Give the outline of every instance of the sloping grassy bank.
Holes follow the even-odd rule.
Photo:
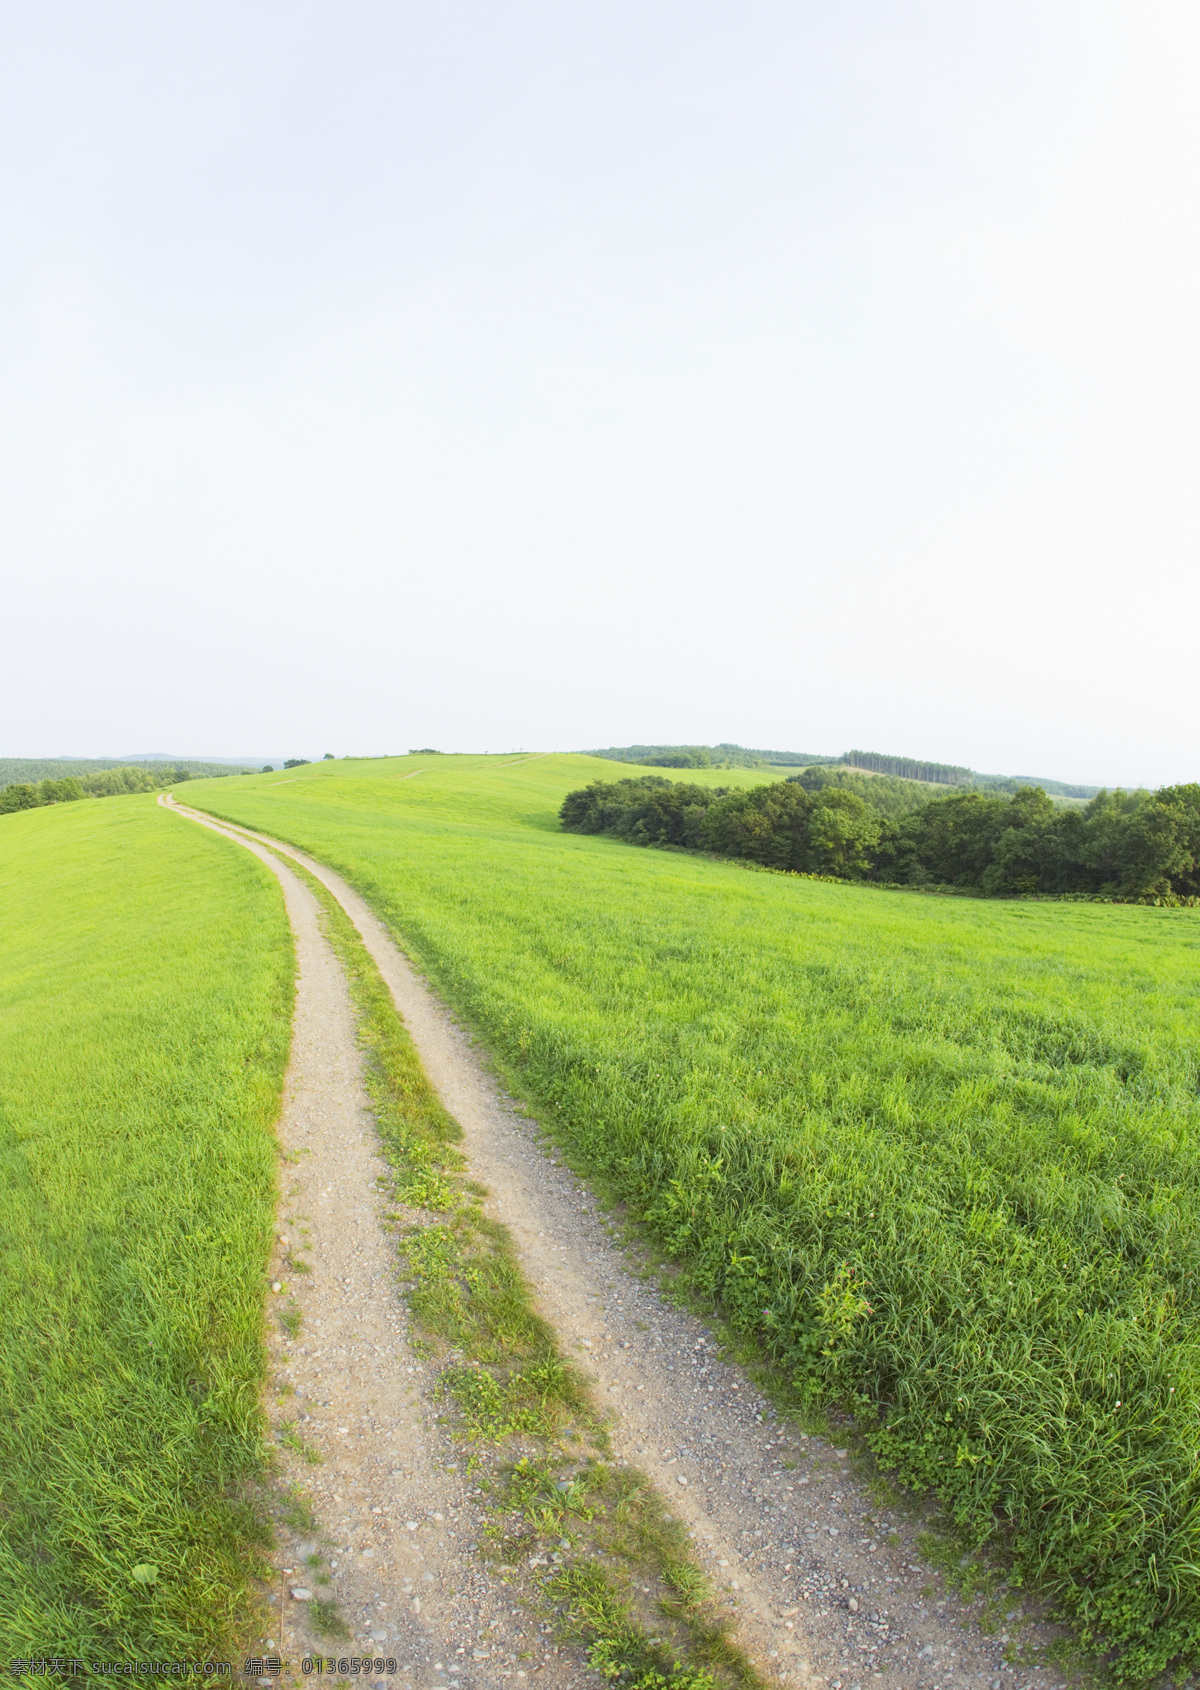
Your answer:
[[[1118,1673],[1132,1682],[1200,1657],[1200,1345],[1200,1170],[1197,1163],[1200,918],[1193,911],[931,900],[747,873],[738,867],[555,833],[553,815],[565,792],[590,778],[590,759],[565,757],[507,766],[477,758],[339,767],[288,786],[245,780],[188,796],[306,847],[351,878],[490,1046],[509,1078],[648,1219],[671,1252],[813,1399],[851,1401],[882,1459],[914,1484],[933,1486],[968,1533],[1002,1536],[1023,1575],[1038,1578],[1093,1645],[1115,1649]]]
[[[288,1044],[293,968],[289,933],[275,882],[246,852],[158,809],[150,798],[115,798],[105,805],[64,805],[0,818],[0,1457],[0,1654],[104,1660],[229,1657],[247,1613],[249,1580],[263,1533],[241,1490],[259,1468],[262,1305],[276,1182],[275,1116]]]

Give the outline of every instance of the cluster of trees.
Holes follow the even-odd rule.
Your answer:
[[[929,802],[931,794],[918,783],[910,779],[867,775],[841,765],[812,767],[787,779],[814,793],[832,787],[853,792],[871,808],[886,816],[896,817],[907,814]]]
[[[0,789],[0,815],[51,804],[139,792],[151,792],[193,778],[187,768],[167,770],[160,765],[105,768],[94,773],[57,779],[48,778],[35,783],[12,783]]]
[[[779,869],[895,885],[952,887],[992,895],[1032,893],[1101,895],[1124,899],[1163,900],[1200,897],[1200,783],[1146,792],[1104,791],[1080,808],[1058,808],[1039,787],[1024,787],[1010,798],[961,789],[898,815],[887,815],[846,785],[810,783],[807,776],[741,790],[709,789],[652,776],[594,785],[568,794],[560,812],[563,827],[574,832],[608,834],[635,844],[705,850]]]
[[[47,804],[82,799],[84,794],[79,780],[73,776],[60,780],[45,779],[39,783],[12,783],[0,790],[0,814],[38,807]]]
[[[154,791],[192,778],[190,771],[182,766],[173,770],[159,767],[126,766],[115,767],[80,777],[78,783],[84,796],[95,797]]]
[[[837,759],[793,752],[749,749],[730,743],[724,743],[714,746],[692,745],[637,745],[593,750],[584,754],[615,761],[634,763],[644,767],[711,768],[774,766],[789,766],[800,767],[812,764],[835,763]]]

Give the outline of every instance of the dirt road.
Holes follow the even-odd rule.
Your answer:
[[[299,971],[294,1038],[280,1132],[287,1163],[280,1232],[297,1244],[302,1225],[313,1271],[300,1277],[286,1268],[283,1244],[277,1273],[300,1309],[302,1337],[272,1339],[277,1378],[296,1394],[271,1404],[272,1418],[323,1457],[320,1467],[285,1449],[287,1477],[309,1497],[319,1526],[293,1537],[280,1569],[282,1638],[269,1639],[296,1661],[304,1651],[331,1652],[311,1631],[311,1603],[289,1590],[316,1590],[316,1571],[304,1569],[322,1534],[339,1545],[322,1569],[356,1639],[335,1648],[396,1658],[399,1674],[380,1680],[393,1687],[599,1686],[578,1652],[552,1644],[472,1551],[482,1521],[428,1396],[432,1381],[411,1349],[377,1182],[386,1175],[366,1103],[353,1014],[342,973],[319,927],[315,898],[273,852],[300,862],[339,900],[370,950],[445,1105],[462,1125],[472,1175],[488,1188],[487,1210],[510,1230],[541,1310],[613,1412],[613,1453],[648,1473],[687,1528],[698,1557],[736,1622],[739,1639],[768,1680],[840,1690],[943,1690],[950,1685],[985,1690],[1051,1689],[1054,1671],[1007,1664],[1008,1644],[1037,1645],[1047,1636],[1011,1610],[993,1637],[984,1636],[969,1605],[947,1598],[916,1551],[910,1517],[881,1506],[849,1469],[844,1452],[782,1424],[742,1371],[719,1360],[713,1334],[631,1271],[593,1198],[490,1076],[473,1046],[353,888],[307,854],[164,800],[170,809],[244,844],[278,874],[295,934]]]

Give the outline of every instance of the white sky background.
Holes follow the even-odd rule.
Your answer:
[[[1196,659],[1200,580],[1200,17],[1193,4],[1049,0],[474,0],[0,1],[0,544],[3,561],[0,753],[369,754],[427,744],[474,751],[716,739],[834,754],[853,745],[1066,780],[1155,783],[1200,778]]]

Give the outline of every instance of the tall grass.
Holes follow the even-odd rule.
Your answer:
[[[1118,1673],[1132,1682],[1200,1657],[1200,1349],[1200,1170],[1197,1163],[1200,917],[1189,911],[939,900],[753,874],[738,867],[556,833],[552,816],[564,792],[592,776],[592,759],[566,757],[500,767],[500,760],[441,759],[418,778],[396,779],[422,761],[331,768],[301,785],[192,788],[188,796],[301,844],[349,875],[487,1042],[509,1078],[644,1215],[696,1285],[710,1291],[813,1400],[850,1402],[882,1459],[915,1485],[932,1485],[967,1534],[1002,1540],[1020,1576],[1038,1579],[1091,1645],[1116,1651]]]
[[[9,1656],[64,1655],[93,1660],[228,1656],[248,1615],[251,1576],[263,1535],[245,1488],[261,1466],[258,1390],[263,1373],[262,1304],[276,1183],[274,1122],[288,1042],[292,973],[291,944],[275,882],[245,851],[170,816],[147,798],[114,798],[106,805],[67,805],[0,818],[0,1446],[0,1653]]]

